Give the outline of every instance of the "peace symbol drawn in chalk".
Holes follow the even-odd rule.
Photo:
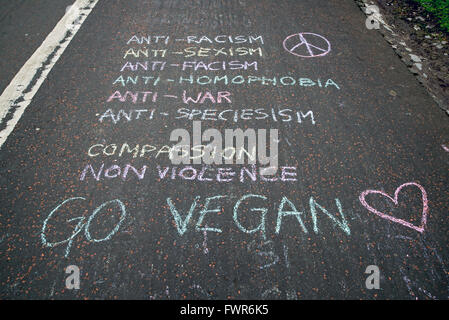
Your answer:
[[[283,46],[286,51],[296,56],[307,58],[311,58],[315,57],[324,56],[331,51],[331,47],[330,43],[327,39],[320,35],[313,33],[298,33],[290,35],[283,40]]]

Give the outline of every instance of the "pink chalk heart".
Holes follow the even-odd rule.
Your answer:
[[[427,194],[424,188],[420,185],[414,182],[410,182],[402,185],[395,190],[394,199],[387,194],[381,191],[375,190],[366,190],[360,194],[359,199],[363,206],[367,208],[369,211],[374,213],[382,218],[386,219],[410,228],[417,231],[421,233],[423,232],[427,222],[428,206]],[[385,197],[389,198],[395,205],[398,205],[398,195],[401,190],[407,186],[414,186],[418,187],[421,191],[422,195],[423,209],[422,213],[421,224],[419,227],[414,225],[409,222],[403,220],[381,212],[372,207],[366,202],[365,197],[369,194],[380,194]]]

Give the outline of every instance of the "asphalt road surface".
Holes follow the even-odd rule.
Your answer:
[[[22,95],[0,106],[3,113],[0,136],[5,137],[0,153],[0,293],[1,299],[426,299],[449,299],[448,195],[449,119],[409,71],[377,30],[366,28],[366,16],[352,0],[250,1],[152,1],[86,0],[79,16],[64,32],[55,49],[41,55],[42,67],[25,73],[31,80],[15,87]],[[48,35],[64,15],[69,1],[24,1],[8,13],[2,4],[1,39],[2,91],[42,42],[58,38]],[[224,163],[173,163],[175,141],[169,140],[172,133],[189,132],[189,147],[209,144],[208,139],[194,141],[194,124],[221,133],[225,149],[225,129],[254,130],[258,138],[257,158],[250,148],[238,146],[214,154]],[[265,140],[272,141],[273,163],[278,167],[274,175],[265,175],[259,170],[267,165],[259,155]],[[256,157],[256,164],[225,163],[234,153]],[[25,32],[20,26],[34,25],[35,38],[23,39]],[[273,132],[277,129],[277,138],[261,139]],[[73,288],[77,283],[75,270],[79,270],[79,289]],[[48,62],[57,57],[54,67]]]

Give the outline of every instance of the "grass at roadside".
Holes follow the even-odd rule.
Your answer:
[[[449,32],[449,0],[413,0],[419,3],[428,11],[438,18],[441,27],[447,32]]]

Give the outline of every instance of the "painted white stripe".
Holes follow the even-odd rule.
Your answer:
[[[27,107],[53,67],[65,50],[68,45],[80,28],[82,24],[93,9],[99,0],[76,0],[74,3],[46,38],[40,46],[23,66],[5,90],[0,97],[0,124],[4,128],[4,121],[7,121],[6,126],[0,133],[0,149],[16,125]],[[12,112],[9,120],[5,119]]]

